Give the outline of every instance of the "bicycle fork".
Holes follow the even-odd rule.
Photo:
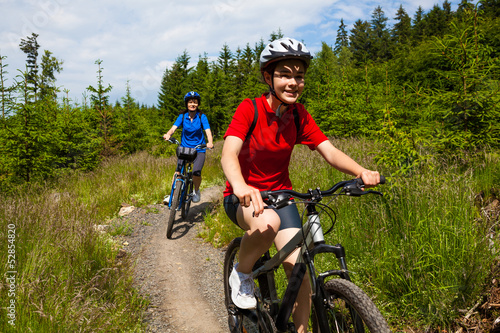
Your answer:
[[[319,274],[317,278],[311,273],[311,284],[313,292],[312,298],[312,302],[315,309],[315,313],[317,317],[319,327],[321,332],[329,332],[328,321],[327,314],[325,310],[325,306],[328,301],[327,296],[324,291],[325,279],[330,276],[334,275],[338,276],[342,279],[350,280],[345,259],[345,249],[341,244],[333,245],[319,244],[308,252],[304,253],[304,258],[309,264],[310,273],[314,271],[313,261],[315,256],[320,253],[333,253],[337,258],[340,268],[337,270],[330,270]]]
[[[185,183],[185,178],[182,174],[178,174],[174,180],[173,185],[171,189],[170,198],[172,198],[174,192],[177,186],[181,186],[182,189],[181,200],[179,200],[178,207],[176,207],[173,209],[179,210],[182,204],[182,199],[186,188]],[[172,201],[174,200],[170,200],[168,204],[169,209],[172,209]]]

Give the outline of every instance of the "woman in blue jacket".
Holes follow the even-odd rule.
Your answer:
[[[201,98],[197,92],[191,91],[184,96],[184,101],[186,106],[186,110],[180,114],[169,131],[163,135],[165,140],[169,140],[178,127],[182,126],[181,143],[183,147],[193,148],[201,144],[205,144],[205,138],[203,134],[204,129],[208,141],[206,144],[209,149],[213,148],[213,139],[208,120],[205,114],[201,113],[199,109]],[[200,192],[199,188],[201,183],[201,171],[203,167],[205,159],[205,149],[198,149],[196,158],[193,164],[193,181],[194,189],[193,202],[200,202]],[[183,162],[179,158],[176,169],[176,173],[180,173]],[[170,194],[164,198],[164,203],[168,203]]]

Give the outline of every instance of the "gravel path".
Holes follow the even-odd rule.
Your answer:
[[[216,249],[196,237],[203,223],[203,218],[217,200],[222,200],[222,187],[213,187],[202,191],[202,197],[200,202],[192,205],[187,220],[183,221],[178,213],[174,223],[172,239],[167,239],[165,235],[168,208],[160,204],[137,209],[122,218],[122,222],[134,227],[131,235],[120,238],[126,252],[132,255],[136,263],[135,280],[139,290],[150,302],[145,320],[148,325],[147,332],[227,332],[227,318],[224,303],[222,272],[224,249]]]

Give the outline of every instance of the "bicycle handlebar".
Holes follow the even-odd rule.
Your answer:
[[[175,138],[171,137],[169,140],[165,140],[167,141],[174,144],[180,145],[180,142]],[[207,148],[207,144],[201,144],[194,147],[196,149],[203,149]],[[210,148],[208,148],[208,149],[212,149]]]
[[[350,196],[359,196],[369,194],[373,194],[384,195],[380,192],[371,190],[363,191],[364,185],[362,178],[357,178],[351,180],[341,181],[333,185],[330,189],[322,191],[319,187],[314,190],[309,189],[307,193],[302,193],[291,190],[285,190],[263,191],[260,192],[262,199],[267,203],[272,205],[276,208],[282,208],[289,204],[291,198],[299,198],[305,200],[319,202],[324,196],[331,196],[340,189],[338,195],[342,194]],[[379,184],[385,184],[386,178],[380,174],[380,180]],[[234,204],[238,204],[239,200],[233,193],[232,200]]]

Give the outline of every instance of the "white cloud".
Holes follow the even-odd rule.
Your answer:
[[[96,85],[97,58],[102,60],[104,82],[113,86],[111,101],[117,100],[125,94],[126,83],[129,79],[132,93],[139,102],[151,105],[156,103],[159,88],[164,70],[186,49],[191,57],[191,65],[195,66],[199,55],[206,53],[212,59],[217,57],[224,44],[228,45],[233,52],[249,43],[253,47],[261,38],[266,42],[271,32],[277,32],[280,28],[285,35],[304,40],[312,52],[320,50],[322,40],[333,45],[341,17],[349,29],[356,19],[369,20],[374,9],[380,5],[389,19],[393,18],[401,2],[386,1],[378,2],[365,0],[354,2],[315,0],[304,1],[300,0],[277,1],[259,0],[193,0],[189,2],[181,2],[174,0],[88,0],[0,0],[0,54],[7,57],[8,71],[12,77],[25,66],[25,56],[19,49],[20,40],[34,33],[39,34],[38,40],[41,50],[50,50],[55,57],[64,61],[63,72],[59,74],[57,83],[70,91],[70,96],[76,101],[81,102],[81,96],[89,85]],[[403,6],[409,15],[413,16],[418,6],[415,2],[403,1]],[[424,10],[429,10],[435,4],[434,0],[419,0]]]

